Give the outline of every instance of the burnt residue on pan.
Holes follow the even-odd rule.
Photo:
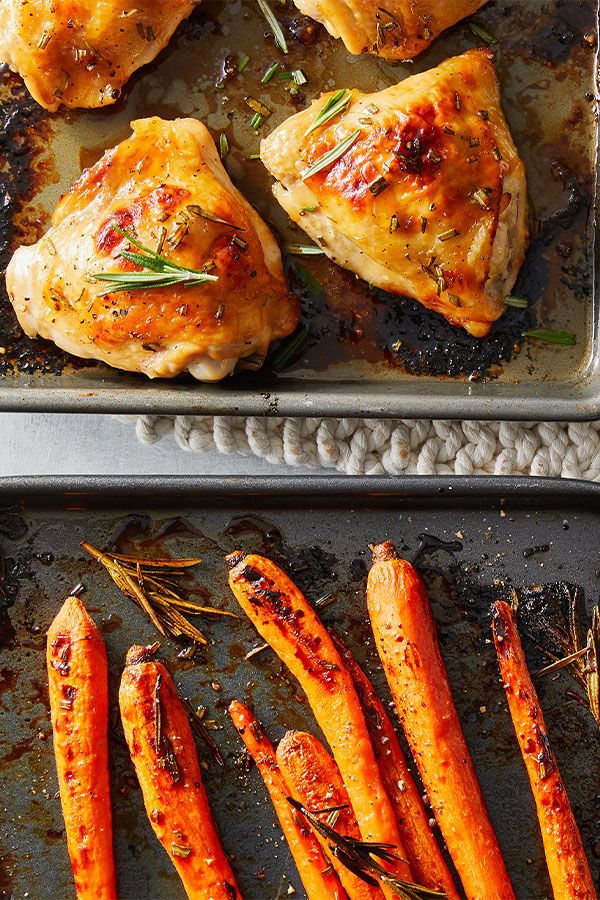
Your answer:
[[[551,896],[533,802],[500,681],[490,630],[489,603],[518,591],[525,605],[532,586],[554,581],[577,582],[585,589],[588,608],[598,594],[597,549],[598,512],[561,496],[541,503],[532,494],[466,499],[455,483],[449,493],[415,497],[407,484],[396,493],[388,486],[376,500],[369,486],[351,500],[340,493],[315,508],[306,492],[285,496],[247,491],[238,482],[236,498],[220,493],[174,495],[168,509],[128,494],[98,499],[90,488],[44,498],[25,498],[22,507],[0,512],[0,552],[6,563],[0,590],[9,588],[0,670],[0,790],[5,798],[0,837],[8,854],[0,884],[9,896],[71,896],[72,884],[55,781],[45,678],[45,632],[69,588],[83,580],[87,607],[104,634],[109,659],[111,766],[119,897],[182,897],[177,877],[149,827],[120,726],[116,694],[128,646],[160,639],[144,614],[113,585],[103,568],[84,556],[79,543],[84,538],[99,547],[142,556],[200,556],[203,562],[184,580],[190,593],[233,612],[241,612],[227,585],[226,555],[235,549],[266,554],[287,570],[368,671],[385,703],[390,699],[367,620],[364,595],[370,543],[392,538],[406,558],[414,561],[426,583],[458,710],[519,900]],[[301,898],[304,894],[258,773],[241,765],[242,746],[225,710],[233,697],[249,702],[274,741],[290,727],[316,732],[313,716],[295,681],[268,647],[247,659],[247,653],[263,643],[244,615],[237,619],[206,619],[201,624],[210,641],[205,653],[182,659],[180,645],[163,638],[158,656],[170,667],[180,691],[194,706],[206,707],[205,720],[227,764],[221,770],[201,745],[207,791],[244,896],[253,900],[286,896],[290,883]],[[595,876],[600,872],[600,837],[594,776],[598,763],[597,728],[587,710],[570,695],[573,681],[564,672],[537,681],[553,744]],[[537,664],[531,643],[525,643],[530,663]],[[532,555],[523,551],[548,547]]]
[[[586,366],[592,313],[593,227],[591,216],[594,188],[596,19],[593,0],[534,0],[525,6],[506,0],[491,0],[473,19],[492,35],[505,112],[528,171],[532,213],[532,246],[513,293],[530,300],[530,310],[508,309],[485,340],[478,341],[414,301],[378,291],[321,257],[287,257],[286,265],[292,289],[300,295],[307,336],[300,353],[279,372],[268,364],[251,383],[258,389],[276,390],[283,377],[396,380],[400,383],[413,376],[464,379],[539,380],[572,377]],[[204,120],[215,136],[226,133],[230,148],[225,164],[232,178],[283,241],[306,242],[302,231],[288,221],[271,194],[271,178],[255,155],[262,135],[325,90],[353,85],[376,91],[417,71],[433,67],[445,58],[481,43],[465,20],[448,31],[411,65],[389,64],[370,57],[353,58],[323,28],[298,14],[291,2],[276,7],[288,39],[289,56],[280,55],[256,4],[246,1],[227,4],[205,0],[154,63],[135,73],[115,107],[90,112],[74,111],[49,116],[36,108],[16,78],[3,73],[0,98],[5,125],[0,147],[9,164],[4,176],[1,256],[5,265],[12,245],[34,238],[45,223],[34,214],[25,227],[21,207],[31,205],[56,174],[39,166],[49,146],[60,155],[62,134],[81,136],[81,165],[91,165],[104,149],[127,135],[128,119],[146,115],[196,115]],[[0,372],[62,371],[69,358],[45,343],[24,339],[4,295],[0,295],[0,332],[3,338]],[[522,333],[533,326],[575,332],[578,346],[554,348],[522,340]],[[260,82],[266,68],[275,60],[286,70],[301,68],[309,81],[290,94],[289,83],[274,77],[266,86]],[[260,98],[274,112],[258,135],[251,129],[247,96]],[[240,58],[247,53],[251,59],[241,75],[237,70]],[[249,378],[239,375],[237,385],[247,387]],[[197,52],[204,41],[211,52]],[[66,179],[59,184],[63,191],[71,185]]]
[[[19,243],[30,243],[40,237],[48,223],[48,215],[34,202],[38,192],[55,178],[54,168],[46,152],[52,133],[51,120],[47,113],[33,101],[20,80],[5,67],[0,67],[0,271],[4,272],[12,252]],[[28,374],[39,372],[58,374],[68,365],[83,365],[82,361],[74,359],[49,342],[29,339],[19,326],[7,296],[4,278],[0,278],[0,377],[16,371]]]

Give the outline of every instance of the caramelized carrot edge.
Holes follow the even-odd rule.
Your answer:
[[[492,623],[494,641],[501,675],[515,731],[529,778],[539,821],[548,869],[555,898],[562,900],[569,898],[595,898],[596,894],[590,870],[574,815],[550,743],[547,729],[537,694],[528,670],[513,611],[505,601],[498,601],[492,605],[493,618]]]
[[[373,548],[373,565],[368,576],[367,605],[379,654],[401,722],[437,820],[468,898],[480,900],[513,900],[514,894],[478,781],[453,700],[447,673],[438,644],[435,623],[424,585],[415,569],[406,561],[398,559],[392,543],[388,541]]]
[[[215,826],[203,782],[197,752],[188,718],[172,678],[163,664],[153,658],[147,648],[133,646],[130,650],[122,676],[119,697],[123,727],[151,826],[175,867],[189,897],[199,900],[232,900],[241,896]]]
[[[345,896],[337,876],[328,863],[324,856],[320,845],[309,826],[301,821],[298,815],[288,801],[289,789],[279,769],[273,747],[259,722],[250,710],[239,701],[233,700],[228,709],[233,723],[262,777],[306,891],[311,900],[331,900],[335,898],[342,900]]]
[[[47,664],[54,749],[60,794],[68,847],[78,897],[82,900],[116,900],[116,885],[112,839],[112,817],[110,797],[108,754],[108,679],[106,651],[102,637],[79,597],[69,595],[49,628],[47,639]]]

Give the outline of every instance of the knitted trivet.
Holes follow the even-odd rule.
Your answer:
[[[146,443],[155,442],[173,431],[178,444],[185,450],[201,453],[216,449],[225,454],[255,455],[272,463],[333,469],[353,475],[364,474],[476,474],[557,476],[600,481],[600,423],[523,423],[428,420],[407,420],[182,416],[176,417],[144,416],[137,419],[137,438]]]

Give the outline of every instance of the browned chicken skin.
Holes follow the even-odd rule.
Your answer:
[[[510,293],[524,258],[528,239],[525,171],[511,137],[500,106],[499,88],[488,50],[472,50],[372,95],[352,89],[347,107],[327,123],[305,135],[330,94],[323,97],[279,126],[261,145],[261,159],[277,180],[273,190],[284,209],[337,263],[384,290],[413,297],[477,337],[484,337],[505,309],[503,299]],[[356,139],[345,153],[313,175],[305,172],[352,135]]]
[[[349,51],[354,54],[372,53],[384,58],[402,60],[412,59],[421,52],[446,29],[473,13],[485,4],[488,0],[388,0],[382,5],[379,0],[294,0],[296,6],[305,14],[322,23],[331,35],[342,40]]]
[[[21,325],[28,335],[50,339],[63,349],[81,357],[101,360],[115,367],[159,377],[172,377],[186,370],[201,380],[217,380],[232,372],[238,360],[253,356],[253,368],[265,357],[270,342],[293,332],[298,320],[297,300],[288,293],[278,245],[261,219],[233,185],[223,167],[208,130],[195,119],[164,120],[153,118],[132,122],[133,136],[106,153],[57,204],[48,233],[36,244],[16,250],[5,274],[8,292]],[[219,280],[200,284],[127,290],[101,295],[107,284],[93,279],[99,273],[144,271],[120,255],[122,250],[133,249],[115,226],[179,265],[209,272]]]
[[[68,107],[98,107],[113,103],[118,98],[122,88],[132,73],[155,58],[169,40],[179,23],[191,13],[201,0],[93,0],[0,0],[0,62],[8,63],[12,69],[20,73],[34,99],[48,110],[54,111],[62,104]]]

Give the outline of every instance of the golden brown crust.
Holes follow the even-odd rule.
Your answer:
[[[179,23],[191,13],[201,0],[115,0],[96,0],[92,3],[75,0],[2,0],[3,23],[0,32],[0,61],[8,63],[21,74],[33,98],[48,110],[54,111],[61,105],[69,107],[99,107],[114,103],[119,97],[123,86],[134,71],[152,60],[167,43]]]
[[[412,297],[481,338],[505,309],[502,300],[511,290],[524,257],[528,236],[525,173],[502,113],[498,84],[489,51],[473,50],[375,94],[365,95],[353,88],[347,108],[328,123],[305,135],[330,94],[314,102],[310,108],[286,120],[261,144],[261,158],[278,182],[273,192],[291,218],[313,237],[333,260],[387,291]],[[354,133],[358,138],[340,158],[311,176],[305,171]]]

